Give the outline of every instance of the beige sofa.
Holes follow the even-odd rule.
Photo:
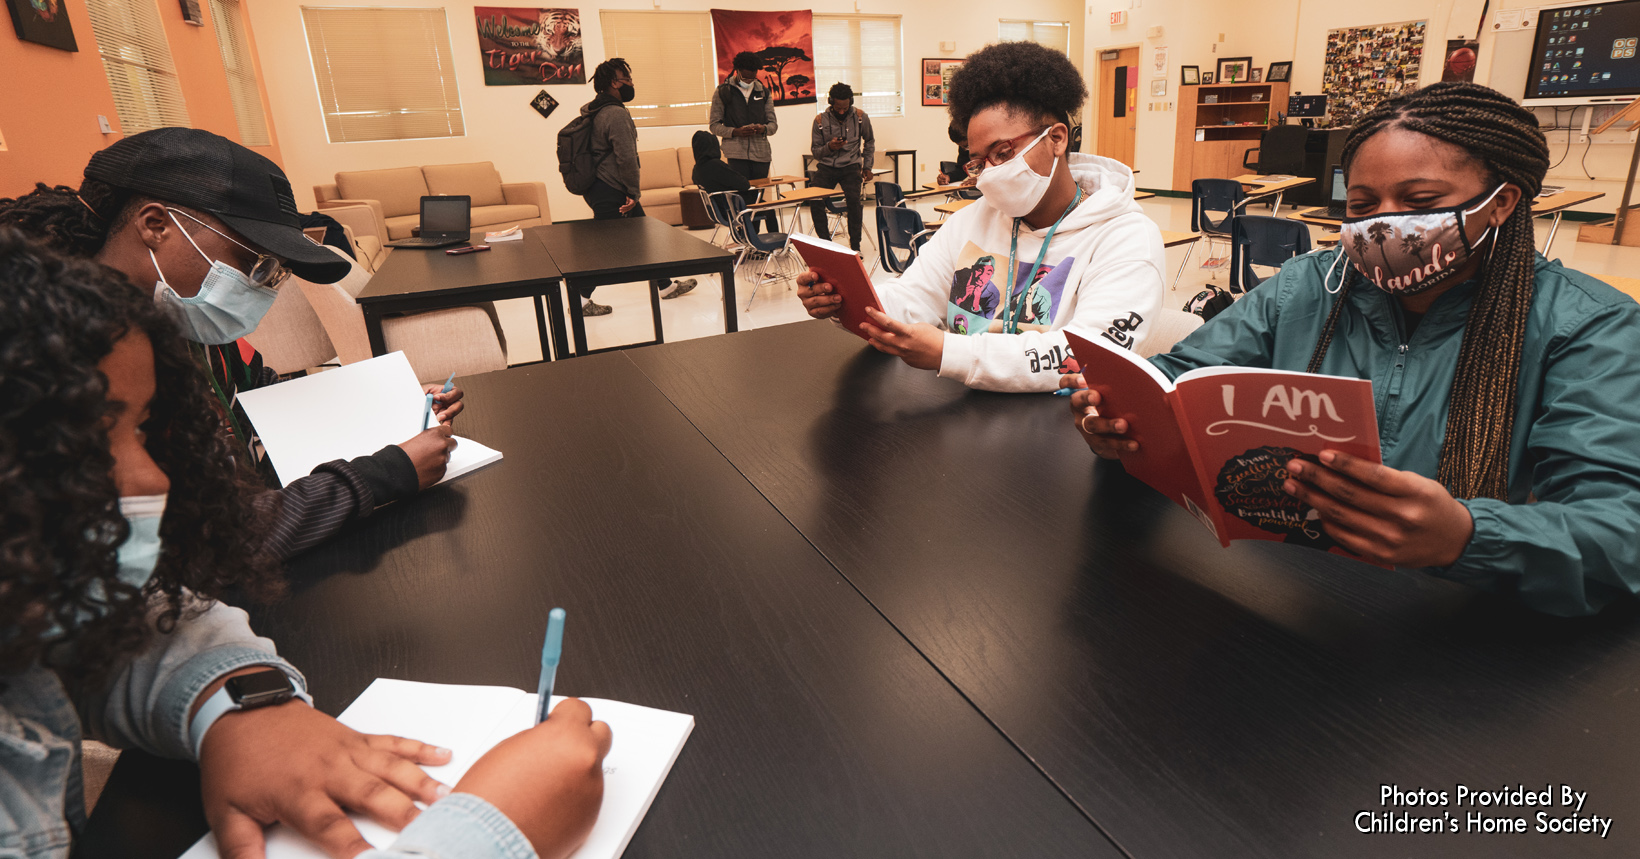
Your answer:
[[[334,184],[313,186],[319,210],[343,206],[364,205],[372,209],[379,223],[379,234],[392,241],[410,237],[419,225],[421,196],[467,195],[472,199],[472,228],[540,225],[552,223],[544,182],[503,183],[492,162],[465,163],[336,173]]]
[[[641,201],[646,215],[674,226],[685,224],[680,196],[685,190],[694,195],[696,186],[691,181],[694,163],[693,147],[682,148],[639,151]]]

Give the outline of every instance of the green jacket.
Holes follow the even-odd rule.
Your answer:
[[[1475,521],[1472,539],[1457,563],[1428,573],[1511,595],[1538,611],[1565,616],[1592,614],[1617,595],[1640,593],[1640,304],[1598,280],[1537,257],[1535,295],[1526,328],[1510,457],[1508,503],[1486,498],[1464,501]],[[1384,464],[1434,478],[1445,432],[1451,386],[1465,322],[1478,283],[1469,281],[1442,294],[1408,339],[1397,302],[1359,279],[1353,286],[1320,372],[1372,381]],[[1302,371],[1306,368],[1334,298],[1323,289],[1323,277],[1339,252],[1331,249],[1301,256],[1154,362],[1170,378],[1200,366],[1234,365]]]

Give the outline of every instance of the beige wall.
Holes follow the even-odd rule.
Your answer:
[[[381,5],[446,7],[467,134],[461,138],[333,144],[327,142],[300,14],[301,0],[255,0],[252,11],[269,96],[287,170],[303,207],[313,205],[311,185],[331,182],[336,171],[422,164],[493,160],[505,181],[545,181],[555,219],[587,217],[591,214],[578,197],[566,193],[557,177],[555,135],[593,95],[591,85],[547,87],[562,106],[544,121],[527,103],[540,88],[520,86],[486,87],[483,82],[471,5],[449,5],[432,0],[396,0]],[[1072,58],[1082,57],[1083,5],[1069,0],[1012,0],[1005,8],[969,0],[958,3],[924,0],[896,4],[859,0],[859,14],[901,14],[907,100],[904,117],[873,117],[878,149],[918,149],[919,181],[932,181],[939,160],[954,158],[944,108],[922,107],[914,89],[921,57],[963,56],[996,39],[998,17],[1070,21]],[[814,105],[779,107],[780,129],[773,139],[775,171],[798,173],[815,109]],[[588,69],[606,58],[598,12],[602,9],[651,9],[651,3],[580,4]],[[714,6],[774,10],[794,8],[788,0],[744,0],[728,5],[719,0],[663,0],[663,10],[705,10]],[[639,128],[640,149],[686,146],[697,127]],[[816,13],[855,13],[855,0],[824,0],[812,7]],[[956,51],[940,52],[940,41],[955,41]]]
[[[1165,45],[1171,50],[1168,95],[1160,100],[1149,97],[1148,76],[1141,84],[1135,167],[1140,168],[1139,187],[1171,188],[1177,110],[1150,110],[1149,102],[1177,105],[1180,65],[1197,65],[1204,71],[1213,70],[1220,57],[1252,56],[1254,66],[1267,70],[1271,62],[1293,61],[1291,92],[1320,93],[1327,30],[1417,20],[1427,20],[1425,58],[1421,71],[1423,83],[1439,80],[1446,39],[1475,36],[1483,0],[1376,0],[1367,4],[1336,0],[1262,0],[1232,4],[1184,0],[1096,0],[1088,5],[1085,66],[1093,68],[1095,52],[1107,47],[1141,45],[1141,66],[1148,66],[1150,48]],[[1483,34],[1477,81],[1490,82],[1492,36]],[[1128,10],[1127,26],[1109,26],[1110,11]],[[1158,38],[1147,38],[1148,29],[1160,25],[1165,32]],[[1519,86],[1510,83],[1506,91],[1518,97]],[[1504,0],[1504,6],[1518,7],[1525,4]],[[1504,64],[1515,60],[1512,52]]]

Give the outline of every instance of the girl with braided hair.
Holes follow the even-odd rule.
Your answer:
[[[1530,207],[1548,168],[1547,147],[1534,116],[1494,89],[1444,81],[1382,103],[1350,128],[1343,154],[1349,201],[1340,248],[1304,255],[1167,353],[1151,360],[1172,378],[1195,367],[1228,365],[1295,370],[1369,379],[1374,383],[1383,466],[1324,451],[1318,463],[1289,461],[1285,491],[1314,508],[1330,537],[1362,558],[1409,567],[1513,596],[1534,609],[1556,615],[1591,615],[1615,597],[1640,590],[1640,443],[1640,306],[1607,285],[1536,254]],[[1080,390],[1071,400],[1078,427],[1096,454],[1111,459],[1138,448],[1124,420],[1100,418],[1098,393]]]

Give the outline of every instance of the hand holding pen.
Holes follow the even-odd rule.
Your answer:
[[[424,393],[430,397],[431,408],[427,410],[423,428],[429,428],[436,424],[452,424],[455,417],[461,413],[465,406],[461,401],[465,393],[460,388],[453,385],[453,372],[443,385],[429,385],[424,388]]]

